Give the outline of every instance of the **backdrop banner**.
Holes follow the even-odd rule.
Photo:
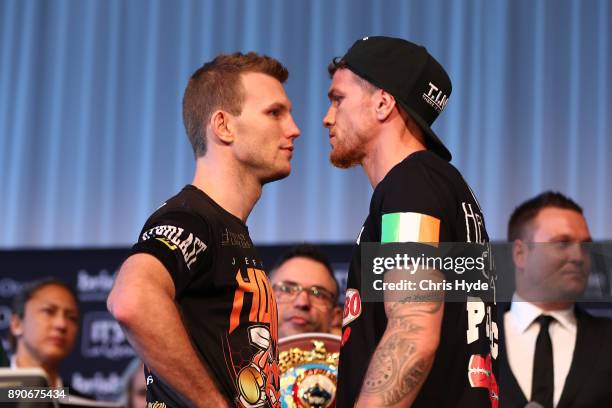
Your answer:
[[[4,349],[10,352],[8,338],[12,299],[24,283],[47,277],[55,277],[74,287],[78,297],[81,315],[81,327],[74,351],[61,366],[61,374],[65,383],[80,392],[104,400],[116,400],[122,390],[121,378],[124,370],[135,355],[119,325],[106,310],[106,299],[112,287],[116,272],[129,253],[129,248],[108,249],[30,250],[0,251],[0,336]],[[586,294],[588,299],[601,299],[584,305],[593,313],[612,317],[611,289],[612,265],[612,242],[595,243],[594,256]],[[494,244],[492,248],[497,278],[498,299],[511,296],[514,286],[510,246],[506,244]],[[320,248],[328,256],[340,285],[340,295],[339,304],[343,304],[349,262],[353,253],[353,244],[338,244],[330,245],[320,244]],[[264,263],[266,271],[270,271],[278,259],[291,245],[258,246],[258,251]]]
[[[65,383],[80,392],[104,400],[116,400],[121,392],[121,378],[124,370],[135,355],[119,325],[108,312],[106,308],[106,299],[113,284],[114,277],[120,266],[129,253],[127,248],[112,249],[33,250],[0,251],[0,339],[5,350],[10,353],[8,338],[12,299],[25,282],[50,277],[58,278],[74,288],[78,297],[81,316],[81,326],[75,347],[71,355],[62,363],[61,374]],[[346,285],[346,275],[351,252],[351,245],[322,245],[321,248],[329,257],[342,289],[342,296]],[[289,246],[264,246],[257,248],[268,271],[276,261]]]

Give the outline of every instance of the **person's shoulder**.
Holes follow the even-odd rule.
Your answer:
[[[198,191],[195,187],[188,185],[177,194],[164,202],[148,217],[141,230],[139,241],[146,241],[150,238],[156,238],[165,237],[176,244],[185,241],[192,242],[195,238],[208,241],[211,236],[211,228],[214,228],[217,217],[214,209],[203,197],[199,196]]]
[[[382,182],[381,182],[383,189],[399,183],[405,185],[409,183],[414,186],[421,186],[440,187],[448,183],[453,184],[460,180],[463,180],[461,174],[453,165],[429,150],[423,150],[411,154],[398,164],[392,168]]]
[[[576,306],[576,316],[578,320],[582,320],[585,324],[598,329],[603,336],[605,334],[612,337],[612,319],[608,317],[596,315],[580,306]]]
[[[433,175],[427,162],[428,158],[420,156],[428,156],[428,152],[417,152],[411,154],[391,169],[375,188],[370,205],[370,215],[388,217],[390,213],[399,216],[417,217],[424,216],[432,217],[439,221],[444,219],[445,226],[453,210],[447,205],[452,199],[447,188],[440,183],[437,176]]]
[[[165,201],[156,211],[192,212],[196,213],[199,212],[205,212],[210,209],[211,205],[207,196],[193,185],[186,185],[175,195]]]
[[[391,169],[375,189],[373,198],[377,202],[382,201],[387,197],[392,196],[404,201],[415,202],[421,201],[428,202],[435,207],[455,201],[457,186],[464,183],[460,174],[452,165],[429,150],[423,150],[411,154]]]
[[[588,310],[580,306],[576,306],[576,313],[578,317],[582,317],[587,319],[590,321],[602,326],[611,327],[612,329],[612,318],[608,316],[603,316],[597,313],[592,310]]]
[[[206,221],[214,218],[215,213],[215,209],[210,200],[205,194],[194,186],[190,185],[186,185],[180,192],[163,202],[150,216],[146,224],[155,223],[160,219],[173,218],[188,219]]]

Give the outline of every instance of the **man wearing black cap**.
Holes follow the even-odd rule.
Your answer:
[[[385,302],[370,302],[361,298],[363,281],[360,245],[366,242],[391,243],[411,242],[424,243],[430,248],[445,242],[474,243],[490,260],[488,238],[479,204],[459,172],[450,164],[451,154],[429,127],[447,104],[451,89],[450,80],[441,65],[422,47],[401,39],[382,37],[367,37],[356,42],[342,58],[333,60],[329,67],[332,82],[328,94],[331,105],[324,119],[324,126],[329,129],[331,147],[330,160],[336,167],[347,168],[358,164],[363,167],[374,189],[369,214],[361,230],[350,269],[345,303],[337,398],[337,407],[391,406],[396,407],[498,407],[498,389],[496,380],[497,332],[493,295],[467,298],[465,294],[461,302],[444,302],[445,292],[429,292],[432,297],[416,302],[416,296],[402,297],[400,301],[392,301],[385,291]],[[435,270],[419,269],[419,278],[439,282],[452,277]],[[488,267],[480,272],[493,288],[494,276]],[[384,276],[386,282],[394,276],[388,272]]]

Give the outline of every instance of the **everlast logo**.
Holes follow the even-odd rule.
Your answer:
[[[156,402],[151,402],[147,403],[147,408],[166,408],[166,404],[162,402],[154,401]]]
[[[190,268],[197,260],[198,255],[207,248],[207,245],[199,238],[193,234],[179,227],[171,225],[161,225],[153,227],[141,235],[142,242],[151,238],[156,238],[165,245],[172,251],[179,249],[182,254],[187,267]]]
[[[448,101],[448,96],[444,94],[442,90],[440,90],[437,86],[430,82],[429,83],[429,89],[427,93],[423,93],[422,97],[427,103],[439,113],[444,109]]]

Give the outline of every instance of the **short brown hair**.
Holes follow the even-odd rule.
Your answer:
[[[512,242],[518,239],[524,238],[527,225],[535,218],[542,209],[549,207],[571,210],[583,215],[583,210],[579,205],[571,199],[559,192],[546,191],[527,201],[518,206],[511,215],[508,225],[508,241]]]
[[[337,57],[332,60],[328,66],[328,72],[331,78],[335,73],[337,71],[341,69],[347,69],[354,73],[358,83],[362,88],[362,89],[371,94],[379,88],[353,71],[351,69],[344,59]],[[398,103],[396,106],[403,118],[407,128],[414,134],[418,135],[419,140],[423,141],[423,135],[422,130],[420,127],[408,112]]]
[[[344,59],[339,58],[341,57],[337,57],[332,60],[328,66],[328,72],[331,78],[335,73],[337,71],[341,69],[347,69],[354,73],[357,78],[359,85],[365,90],[369,92],[375,91],[378,87],[373,84],[360,76],[353,71],[351,69]]]
[[[183,99],[183,121],[196,158],[203,156],[206,152],[206,125],[215,109],[222,109],[234,115],[240,115],[244,99],[244,89],[240,80],[240,73],[255,72],[266,74],[283,83],[288,79],[288,70],[276,59],[251,52],[244,54],[238,52],[231,54],[221,54],[211,61],[206,63],[193,73],[186,88]]]

